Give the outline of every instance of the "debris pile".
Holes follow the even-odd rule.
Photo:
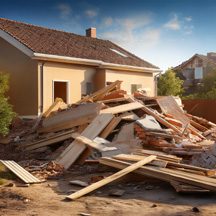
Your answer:
[[[197,191],[216,191],[216,187],[215,170],[216,160],[211,159],[211,166],[202,165],[194,166],[198,160],[200,155],[208,155],[209,158],[214,157],[210,154],[213,148],[215,155],[216,125],[204,119],[188,114],[183,110],[182,106],[177,103],[175,97],[147,97],[144,91],[135,92],[133,96],[125,94],[127,93],[120,89],[121,81],[117,81],[94,93],[83,98],[75,104],[69,105],[64,104],[61,99],[57,99],[48,110],[38,117],[33,127],[21,135],[15,142],[17,149],[35,157],[39,154],[40,158],[48,162],[40,166],[24,165],[30,172],[46,179],[50,176],[56,175],[70,168],[74,163],[83,164],[86,160],[91,161],[97,161],[104,165],[113,167],[122,170],[117,173],[109,177],[90,185],[75,194],[68,196],[69,199],[75,199],[100,187],[130,172],[134,172],[143,175],[148,176],[169,182],[178,192]]]

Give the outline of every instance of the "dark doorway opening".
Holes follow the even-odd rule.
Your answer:
[[[53,100],[55,100],[57,98],[62,98],[62,100],[66,103],[68,103],[68,82],[64,81],[54,81],[53,84]]]

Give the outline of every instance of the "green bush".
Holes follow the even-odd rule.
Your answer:
[[[15,116],[15,114],[13,111],[12,106],[8,103],[8,99],[6,96],[6,92],[8,91],[9,87],[9,77],[8,75],[1,72],[0,73],[0,135],[7,135],[7,134],[9,131],[9,127],[12,121]]]
[[[173,96],[182,95],[183,91],[183,80],[177,77],[176,76],[175,72],[171,69],[168,69],[165,73],[160,76],[158,80],[158,95],[166,96],[173,95]]]

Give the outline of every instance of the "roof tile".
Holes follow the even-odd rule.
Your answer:
[[[64,56],[71,57],[88,59],[99,60],[109,63],[142,67],[154,68],[158,68],[150,63],[136,56],[108,40],[105,40],[83,36],[72,33],[46,28],[24,23],[10,20],[2,18],[0,18],[0,29],[6,32],[33,51],[33,52],[47,54]],[[127,57],[122,56],[112,51],[111,49],[114,49],[126,55]]]

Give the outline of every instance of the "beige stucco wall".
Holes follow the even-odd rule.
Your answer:
[[[43,87],[44,85],[43,92],[44,96],[43,97],[43,106],[45,111],[52,103],[53,101],[53,81],[68,81],[69,83],[69,103],[74,103],[81,99],[81,95],[86,93],[86,83],[88,82],[92,82],[93,84],[94,75],[96,71],[96,69],[91,67],[79,66],[77,65],[58,63],[47,62],[44,64],[43,71]]]
[[[8,93],[10,98],[10,102],[13,106],[15,112],[16,112],[20,115],[37,115],[37,108],[38,104],[37,95],[37,62],[31,59],[20,51],[1,38],[0,39],[0,71],[9,73],[10,77],[10,89]]]
[[[118,71],[110,70],[106,70],[106,82],[113,82],[117,80],[119,80],[123,81],[121,87],[124,90],[126,90],[128,94],[131,94],[131,84],[141,84],[142,86],[143,89],[144,87],[147,91],[148,89],[148,95],[151,96],[155,96],[155,85],[154,78],[152,73],[134,72]]]

